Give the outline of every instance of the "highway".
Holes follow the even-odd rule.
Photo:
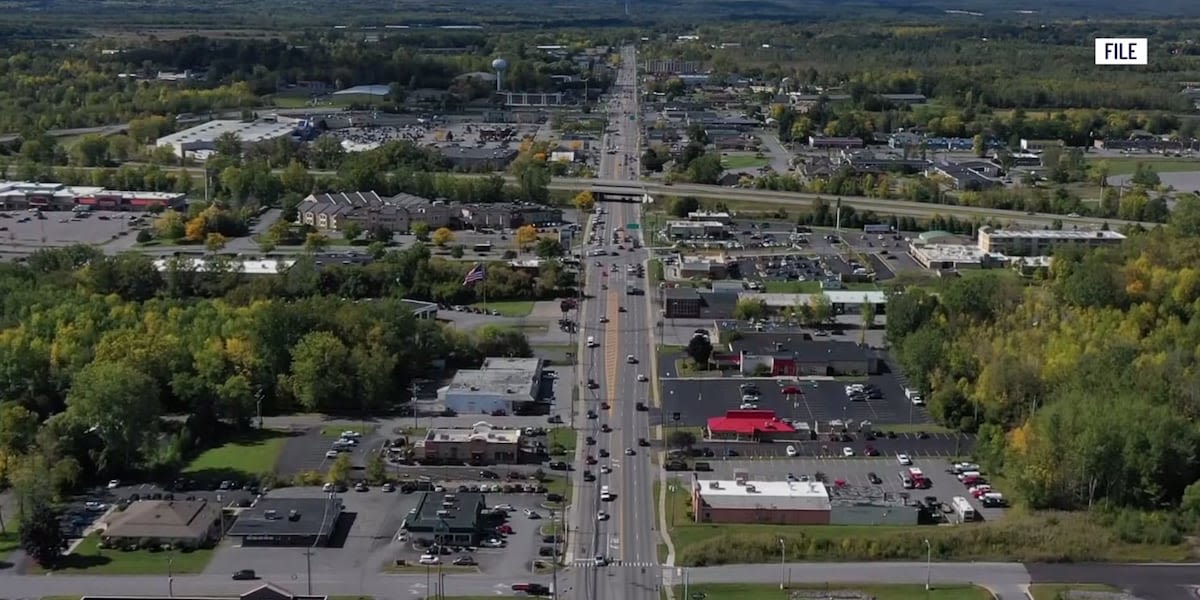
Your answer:
[[[656,560],[658,535],[654,522],[653,475],[648,448],[640,447],[638,439],[650,439],[648,413],[636,411],[636,402],[650,403],[651,382],[639,381],[638,374],[653,375],[650,364],[652,348],[650,295],[627,295],[627,285],[645,289],[646,280],[626,271],[629,265],[645,264],[649,257],[645,250],[620,249],[613,241],[614,230],[625,228],[627,234],[640,239],[640,229],[628,229],[628,224],[640,222],[640,204],[607,204],[604,215],[592,218],[597,242],[610,252],[605,257],[586,257],[586,300],[581,310],[582,406],[576,412],[594,411],[595,419],[586,418],[580,428],[576,472],[591,470],[597,480],[587,483],[577,476],[573,496],[568,547],[572,556],[570,582],[558,597],[583,600],[618,599],[658,599],[659,571]],[[635,179],[638,173],[639,129],[637,120],[636,55],[632,46],[621,50],[621,66],[608,109],[609,132],[604,136],[600,173],[603,178],[627,182]],[[612,493],[610,502],[599,499],[604,486]],[[589,455],[600,462],[596,465],[587,465]],[[589,437],[596,439],[594,447],[586,444]],[[608,514],[606,521],[599,518],[600,510]],[[594,381],[598,388],[589,389],[588,380]],[[611,457],[600,457],[600,450],[606,450]]]

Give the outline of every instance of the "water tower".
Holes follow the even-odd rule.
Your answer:
[[[498,58],[493,60],[491,64],[496,73],[496,87],[497,91],[502,91],[504,74],[508,66],[508,64],[506,60],[502,58]]]

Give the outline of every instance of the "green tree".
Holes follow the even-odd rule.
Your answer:
[[[366,476],[368,481],[373,485],[378,485],[384,483],[387,479],[386,466],[382,454],[377,452],[372,454],[366,465]]]
[[[699,199],[693,196],[683,196],[672,200],[669,205],[669,213],[673,216],[681,218],[686,218],[690,213],[699,211],[700,207],[700,203]]]
[[[158,422],[161,412],[158,384],[144,373],[121,362],[93,362],[76,373],[66,399],[68,414],[93,428],[103,443],[99,462],[102,469],[117,471],[136,468],[140,463],[143,451],[154,446],[158,436]]]
[[[22,548],[28,556],[34,560],[39,566],[49,569],[57,566],[66,543],[59,520],[59,515],[47,502],[39,502],[33,506],[21,523],[19,534]]]
[[[689,449],[697,443],[697,438],[693,432],[686,430],[674,430],[668,435],[667,442],[669,447],[684,449]]]
[[[751,298],[742,298],[737,301],[733,311],[733,317],[738,320],[756,320],[765,317],[767,309],[766,304],[762,300]]]
[[[304,243],[304,249],[311,253],[317,253],[321,252],[327,248],[329,244],[329,238],[323,234],[316,232],[311,232],[306,235]]]
[[[411,233],[420,241],[428,241],[431,229],[428,223],[422,221],[412,222],[410,229]]]
[[[541,258],[546,259],[551,259],[561,257],[564,252],[564,247],[557,239],[549,238],[540,238],[535,247],[535,254]]]
[[[205,247],[210,253],[215,254],[224,249],[227,243],[227,238],[220,233],[212,232],[213,233],[208,233],[205,239]]]
[[[686,348],[686,353],[700,369],[707,369],[708,364],[714,349],[712,344],[707,336],[700,335],[696,335],[691,338]]]
[[[343,238],[352,242],[360,238],[364,232],[362,227],[357,222],[349,222],[342,226],[341,231]]]
[[[23,454],[33,445],[40,424],[38,416],[21,405],[14,402],[0,404],[0,451],[9,456]]]
[[[349,453],[340,453],[329,467],[326,479],[327,483],[340,484],[345,484],[348,480],[350,474],[353,467]]]
[[[583,190],[576,195],[573,200],[574,207],[579,210],[585,212],[590,212],[593,208],[595,204],[595,200],[591,191],[587,190]]]
[[[339,407],[343,399],[354,390],[353,379],[354,370],[350,360],[349,352],[341,340],[331,333],[323,331],[316,331],[303,336],[292,350],[291,386],[293,394],[304,410],[312,413]]]
[[[452,257],[456,259],[461,259],[465,254],[465,248],[462,244],[457,244],[452,247],[450,252]]]

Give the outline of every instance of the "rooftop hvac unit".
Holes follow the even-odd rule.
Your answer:
[[[747,492],[752,493],[756,491],[756,487],[752,484],[747,484],[746,483],[745,488]]]

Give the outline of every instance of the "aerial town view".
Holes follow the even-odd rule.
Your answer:
[[[1012,4],[989,0],[708,0],[359,2],[10,0],[0,22],[0,600],[943,600],[1200,600],[1200,3],[1049,0]]]

